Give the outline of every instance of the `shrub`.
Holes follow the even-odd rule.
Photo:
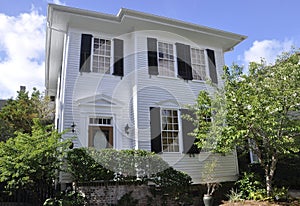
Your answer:
[[[266,197],[266,191],[260,177],[251,172],[250,173],[244,172],[242,178],[239,180],[238,180],[236,184],[237,184],[242,195],[242,198],[246,199],[261,200],[265,199]]]
[[[187,174],[180,171],[178,171],[171,167],[169,167],[169,168],[152,176],[151,181],[155,183],[158,187],[159,185],[159,190],[152,190],[152,194],[155,196],[158,195],[162,195],[160,196],[165,197],[164,195],[167,195],[172,199],[181,204],[189,204],[191,203],[191,199],[189,191],[190,191],[190,187],[192,183],[192,178]]]
[[[75,148],[77,149],[70,150],[67,155],[68,172],[72,175],[74,181],[76,182],[80,182],[97,181],[102,180],[106,181],[111,180],[114,178],[114,172],[106,168],[95,160],[92,156],[87,148]]]
[[[102,180],[107,181],[112,180],[116,182],[124,182],[135,184],[145,184],[149,182],[154,182],[159,189],[158,193],[152,193],[155,195],[160,195],[164,196],[166,194],[175,200],[181,202],[191,200],[188,196],[189,188],[192,182],[192,180],[190,176],[171,167],[159,156],[151,152],[140,150],[121,150],[109,149],[97,150],[89,148],[78,148],[69,152],[67,158],[68,170],[72,175],[75,182],[82,182]],[[121,199],[130,198],[131,194],[128,194]]]
[[[132,191],[128,193],[126,193],[126,194],[122,196],[120,200],[118,200],[117,205],[118,206],[134,206],[138,204],[138,200],[134,199],[131,195],[132,195]]]
[[[242,192],[241,192],[236,189],[236,190],[232,188],[229,192],[231,192],[225,196],[228,198],[229,202],[233,202],[232,203],[241,201],[243,200],[242,196],[243,196]]]
[[[85,205],[85,196],[80,193],[74,191],[70,191],[65,193],[64,192],[60,193],[60,194],[53,198],[49,198],[44,202],[43,206],[81,206]]]
[[[98,181],[98,180],[107,181],[111,180],[118,181],[122,181],[147,182],[150,176],[164,170],[170,166],[159,156],[151,152],[140,150],[121,150],[109,149],[97,150],[90,148],[76,148],[69,152],[67,157],[68,169],[69,173],[72,175],[75,182]]]
[[[274,200],[279,201],[286,201],[288,198],[288,189],[284,187],[280,188],[276,187],[274,187],[272,192],[272,196]]]

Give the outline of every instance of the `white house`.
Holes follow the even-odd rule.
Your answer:
[[[128,149],[141,149],[159,153],[172,167],[190,174],[195,184],[201,182],[201,172],[205,160],[213,157],[206,152],[200,152],[193,144],[194,138],[187,134],[194,128],[189,121],[182,119],[181,115],[187,112],[186,106],[194,103],[200,90],[213,91],[205,80],[210,79],[215,84],[219,86],[223,84],[221,77],[224,63],[224,53],[232,50],[235,46],[246,38],[245,36],[193,24],[164,17],[144,13],[127,9],[121,9],[117,15],[112,15],[51,4],[48,8],[46,47],[46,85],[47,95],[55,99],[56,111],[56,125],[59,131],[70,129],[63,137],[67,138],[76,135],[75,147],[86,147]],[[236,180],[238,168],[236,154],[234,151],[231,155],[219,156],[218,166],[215,177],[222,181]],[[62,182],[68,181],[62,177]]]

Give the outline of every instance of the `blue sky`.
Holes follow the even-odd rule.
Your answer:
[[[292,45],[298,48],[300,44],[300,27],[299,16],[300,0],[290,0],[286,1],[280,0],[211,0],[207,1],[199,0],[187,0],[183,1],[175,0],[112,0],[114,1],[95,0],[0,0],[0,99],[15,97],[20,85],[25,85],[30,91],[34,86],[44,92],[44,64],[46,16],[48,3],[53,3],[111,14],[117,14],[120,8],[126,8],[176,19],[218,29],[240,34],[248,36],[248,38],[236,47],[234,51],[229,52],[225,54],[225,62],[228,66],[235,62],[241,65],[247,65],[249,61],[256,61],[263,57],[270,63],[283,51],[290,49]]]

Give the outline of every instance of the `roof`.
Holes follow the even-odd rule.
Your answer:
[[[216,47],[221,48],[226,52],[231,50],[240,42],[247,38],[246,36],[194,24],[182,21],[160,16],[145,13],[124,8],[121,8],[117,15],[106,14],[98,12],[86,10],[53,4],[49,4],[48,7],[46,40],[46,74],[45,82],[47,91],[56,87],[55,77],[50,76],[53,72],[57,74],[62,62],[64,38],[69,28],[76,28],[80,30],[95,30],[96,33],[99,28],[101,32],[101,28],[105,27],[106,33],[114,34],[116,36],[135,31],[150,30],[157,30],[175,33],[192,40],[203,39],[206,41],[216,45]]]

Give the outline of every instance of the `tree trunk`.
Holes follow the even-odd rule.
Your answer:
[[[267,163],[269,164],[265,165],[265,172],[266,184],[267,196],[269,197],[271,195],[272,189],[272,182],[276,168],[277,163],[278,159],[277,159],[276,155],[272,155],[272,157],[271,164]]]

